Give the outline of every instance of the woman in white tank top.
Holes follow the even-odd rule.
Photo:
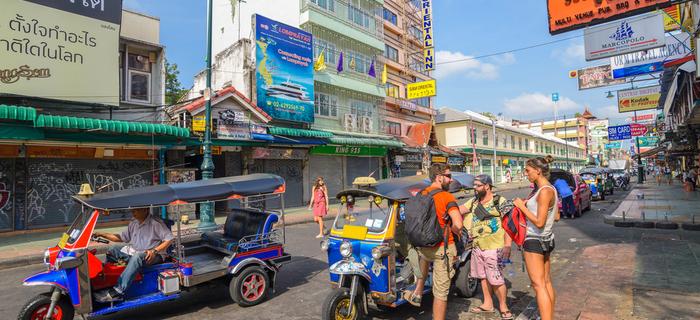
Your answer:
[[[522,211],[527,218],[527,233],[523,248],[523,255],[527,269],[536,297],[539,312],[542,320],[552,320],[554,315],[555,293],[551,280],[550,267],[550,254],[554,248],[554,236],[552,230],[553,224],[558,218],[557,194],[556,190],[548,181],[550,173],[549,165],[554,159],[549,155],[544,158],[539,157],[530,159],[526,162],[525,172],[529,181],[535,184],[536,189],[526,201],[518,198],[513,201],[514,205]]]

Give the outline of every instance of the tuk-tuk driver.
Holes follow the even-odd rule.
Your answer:
[[[133,220],[129,224],[126,230],[119,234],[95,232],[95,236],[104,238],[113,242],[120,242],[125,244],[113,246],[109,249],[107,257],[112,262],[123,260],[127,261],[127,265],[119,278],[116,286],[96,293],[97,300],[101,302],[108,302],[122,300],[124,294],[137,273],[141,270],[143,266],[155,264],[162,262],[165,254],[173,239],[172,231],[162,221],[150,215],[148,208],[132,209]]]

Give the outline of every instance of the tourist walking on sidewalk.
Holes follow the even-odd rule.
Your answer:
[[[490,176],[483,174],[476,177],[473,185],[476,192],[476,196],[460,207],[460,211],[465,214],[464,225],[470,237],[474,239],[472,254],[470,261],[470,277],[481,280],[481,287],[484,299],[482,305],[469,309],[473,313],[491,313],[495,312],[494,302],[491,294],[493,291],[498,299],[501,319],[513,319],[513,315],[507,305],[507,289],[499,261],[509,260],[510,258],[512,240],[504,231],[501,225],[502,207],[507,199],[493,193],[493,182]]]
[[[533,182],[536,187],[530,197],[525,201],[519,198],[514,200],[514,205],[527,216],[527,233],[523,247],[523,255],[527,269],[536,297],[539,312],[542,320],[550,320],[554,318],[555,292],[551,280],[551,268],[550,255],[555,246],[552,228],[558,214],[557,209],[557,191],[548,181],[550,174],[549,164],[554,160],[551,155],[544,158],[540,157],[529,159],[526,163],[526,175],[529,181]]]
[[[323,218],[327,215],[329,206],[328,201],[328,191],[323,178],[319,176],[316,180],[312,188],[311,197],[309,205],[309,210],[313,209],[314,221],[318,223],[319,227],[319,233],[315,238],[322,238],[324,235],[324,223]]]

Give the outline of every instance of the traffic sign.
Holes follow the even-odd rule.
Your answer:
[[[623,140],[630,139],[631,139],[631,130],[630,125],[623,125],[619,126],[612,126],[608,128],[608,137],[609,141]]]
[[[647,127],[643,125],[634,123],[630,125],[631,129],[631,135],[635,137],[640,136],[644,136],[648,131]]]
[[[553,102],[555,102],[559,101],[559,93],[555,92],[556,93],[552,93],[551,97]]]

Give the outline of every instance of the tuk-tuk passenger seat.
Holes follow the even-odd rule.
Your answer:
[[[224,226],[223,233],[219,232],[206,232],[202,234],[202,241],[216,247],[225,249],[229,251],[236,251],[238,247],[238,242],[244,237],[254,235],[261,237],[271,232],[272,226],[278,219],[277,215],[264,212],[242,209],[234,209],[228,214]]]

